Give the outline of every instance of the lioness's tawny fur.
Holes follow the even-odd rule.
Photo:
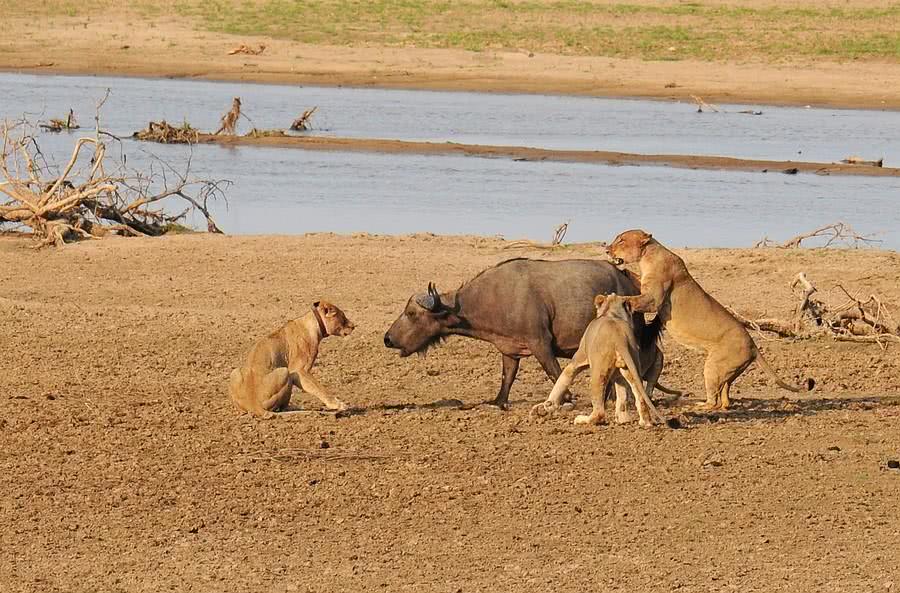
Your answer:
[[[606,250],[615,265],[638,263],[641,271],[641,292],[639,296],[625,297],[635,312],[657,312],[665,329],[676,341],[688,347],[700,349],[707,353],[704,372],[708,408],[727,408],[730,404],[730,386],[755,359],[766,373],[782,388],[796,392],[802,389],[785,382],[778,377],[762,356],[743,324],[700,286],[689,273],[682,259],[664,247],[649,234],[641,230],[631,230],[619,234]],[[810,378],[807,385],[810,390],[814,384]]]
[[[320,342],[329,335],[348,336],[356,327],[338,307],[324,301],[319,301],[313,304],[311,311],[287,324],[255,344],[248,355],[245,364],[232,372],[229,384],[230,397],[239,408],[256,416],[269,417],[288,406],[294,385],[318,398],[331,410],[342,410],[348,408],[345,403],[329,394],[312,376],[310,372],[317,357]]]
[[[612,294],[607,296],[599,295],[595,299],[598,315],[587,327],[577,351],[569,364],[563,371],[546,402],[534,406],[531,411],[540,415],[560,405],[562,397],[576,376],[589,367],[591,371],[591,396],[593,408],[591,415],[580,415],[575,418],[575,424],[599,424],[605,422],[605,396],[611,382],[620,382],[623,378],[633,391],[641,426],[651,426],[654,419],[663,420],[645,391],[642,378],[641,349],[633,329],[632,314],[625,298]],[[616,418],[619,423],[628,420],[625,410],[625,391],[617,388]]]

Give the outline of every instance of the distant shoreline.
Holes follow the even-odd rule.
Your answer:
[[[809,173],[821,175],[840,175],[878,177],[900,177],[900,168],[813,162],[747,159],[719,156],[665,154],[661,155],[641,154],[611,151],[577,150],[559,150],[513,146],[476,145],[447,142],[427,142],[381,139],[282,135],[254,137],[201,134],[198,143],[228,146],[253,146],[328,151],[373,152],[396,154],[450,155],[509,159],[525,161],[551,161],[605,164],[615,166],[664,166],[689,169],[701,169],[777,173]]]

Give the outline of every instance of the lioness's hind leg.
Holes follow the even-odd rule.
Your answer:
[[[290,401],[293,384],[289,375],[288,369],[284,367],[279,367],[268,373],[261,381],[258,394],[262,408],[267,411],[277,411],[286,408]]]
[[[723,394],[726,385],[730,385],[749,365],[753,359],[750,353],[741,349],[735,352],[713,352],[707,357],[704,368],[704,376],[707,399],[704,407],[709,409],[726,408],[731,404],[728,392]]]
[[[591,415],[578,415],[573,422],[576,424],[589,424],[596,425],[606,423],[605,412],[605,393],[610,377],[610,372],[596,369],[592,369],[591,382],[590,390],[593,409]]]
[[[616,422],[620,424],[631,422],[633,418],[627,409],[628,395],[628,388],[627,383],[622,380],[621,377],[617,377],[614,383],[615,392],[616,392],[615,414]]]
[[[245,403],[244,402],[244,387],[243,374],[241,368],[235,368],[230,375],[229,382],[229,395],[234,405],[243,411],[248,411]]]
[[[634,397],[636,407],[638,412],[639,422],[639,426],[646,426],[651,425],[650,414],[648,406],[645,400],[640,394],[640,390],[643,386],[641,377],[635,375],[627,368],[621,368],[619,371],[623,380],[627,383]]]

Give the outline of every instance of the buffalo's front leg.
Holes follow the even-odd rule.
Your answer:
[[[520,358],[515,358],[504,354],[502,357],[502,381],[500,389],[495,399],[489,402],[492,405],[498,406],[502,409],[509,409],[508,400],[511,387],[516,377],[520,362]]]

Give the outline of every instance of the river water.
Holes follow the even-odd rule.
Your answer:
[[[468,157],[322,152],[287,149],[165,146],[124,141],[110,149],[126,153],[130,166],[147,166],[152,152],[179,167],[191,155],[194,175],[233,180],[226,203],[218,202],[213,211],[226,233],[268,233],[339,232],[476,234],[548,240],[556,224],[570,221],[569,241],[608,239],[623,228],[644,227],[671,245],[714,246],[750,246],[765,235],[783,239],[821,224],[844,220],[864,233],[878,233],[887,248],[900,249],[899,189],[897,180],[882,178],[770,174],[547,162],[528,162]],[[91,126],[96,101],[112,89],[103,111],[103,128],[124,138],[151,120],[189,121],[197,127],[212,130],[233,96],[242,96],[245,113],[258,128],[283,128],[304,109],[318,105],[312,134],[568,149],[598,149],[648,153],[701,154],[789,160],[836,161],[850,154],[886,159],[886,166],[900,163],[900,113],[722,105],[723,113],[696,113],[693,104],[551,96],[307,87],[124,78],[74,77],[0,74],[5,92],[0,98],[0,119],[26,116],[33,120],[63,116],[72,106],[83,125]],[[63,162],[76,135],[41,133],[37,140],[50,161]],[[737,113],[745,108],[764,112],[758,116]]]

